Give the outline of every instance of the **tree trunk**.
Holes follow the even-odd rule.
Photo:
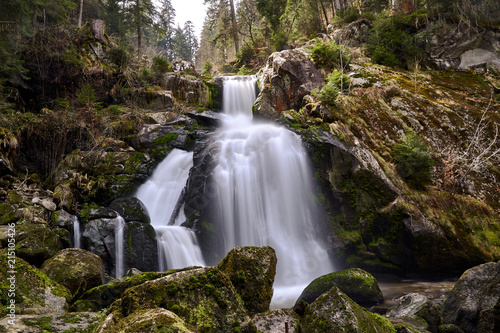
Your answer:
[[[137,44],[138,48],[137,52],[139,60],[140,60],[142,51],[142,42],[141,25],[140,0],[136,0],[136,17],[137,37]]]
[[[83,8],[83,0],[80,0],[80,7],[79,16],[78,27],[79,29],[82,25]]]
[[[326,24],[327,27],[329,24],[327,13],[323,3],[324,2],[320,0],[319,2],[322,9],[322,10]]]
[[[230,0],[231,13],[232,21],[233,34],[235,47],[236,54],[238,53],[239,49],[239,45],[238,30],[236,16],[234,2],[234,0]]]

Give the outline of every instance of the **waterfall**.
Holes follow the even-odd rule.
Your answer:
[[[114,220],[115,226],[114,230],[115,242],[115,277],[118,278],[122,277],[124,274],[124,236],[123,238],[125,224],[125,220],[121,216],[117,216]]]
[[[299,136],[284,128],[271,124],[252,122],[252,105],[256,98],[256,77],[232,77],[224,79],[223,102],[223,111],[226,116],[223,125],[218,134],[221,150],[218,164],[214,171],[213,178],[217,188],[216,207],[218,214],[218,232],[223,233],[224,254],[236,246],[271,246],[276,250],[278,261],[273,307],[292,306],[305,286],[316,277],[333,271],[333,266],[325,248],[320,242],[321,236],[314,226],[315,214],[312,199],[313,192],[312,174],[309,164],[309,159],[303,147]]]
[[[176,209],[179,203],[191,169],[193,165],[193,153],[175,149],[157,166],[150,179],[139,188],[136,195],[145,205],[151,217],[151,223],[157,233],[159,267],[161,271],[168,269],[181,268],[193,265],[204,266],[204,261],[197,240],[196,236],[192,230],[181,226],[185,219],[183,207]]]
[[[81,239],[80,224],[77,216],[73,215],[71,217],[72,222],[73,240],[73,247],[76,248],[81,248]]]

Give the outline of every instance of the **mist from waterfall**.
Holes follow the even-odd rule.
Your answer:
[[[313,191],[312,174],[309,164],[309,159],[299,136],[282,127],[267,123],[257,123],[252,120],[252,106],[256,98],[256,77],[228,77],[224,79],[223,101],[224,123],[217,136],[221,146],[218,164],[214,171],[213,178],[217,188],[215,209],[218,213],[217,233],[222,233],[224,254],[236,246],[271,246],[276,250],[278,261],[273,307],[291,307],[304,287],[316,277],[333,271],[333,266],[326,250],[320,241],[321,237],[314,222],[316,217],[312,200]]]
[[[193,153],[177,149],[173,149],[169,154],[157,167],[149,180],[138,189],[136,195],[145,205],[151,218],[151,223],[156,232],[158,248],[159,268],[161,272],[167,269],[183,268],[189,266],[205,266],[201,251],[199,247],[195,233],[191,230],[180,225],[185,221],[184,208],[179,206],[182,200],[183,191],[189,176],[189,172],[193,165]]]

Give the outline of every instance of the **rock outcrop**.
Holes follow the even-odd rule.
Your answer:
[[[443,309],[444,322],[457,325],[466,333],[483,333],[496,331],[499,327],[499,321],[500,283],[500,262],[493,262],[480,265],[467,270],[459,279],[444,304]]]
[[[426,296],[416,293],[410,293],[401,297],[397,305],[390,309],[386,315],[392,322],[401,322],[412,326],[418,329],[428,331],[434,333],[438,333],[438,328],[442,323],[441,312],[441,308],[429,300]]]

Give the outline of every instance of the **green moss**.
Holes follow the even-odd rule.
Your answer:
[[[170,133],[162,137],[156,139],[152,142],[156,145],[161,145],[169,143],[169,142],[178,138],[178,134],[176,133]]]
[[[23,322],[28,326],[36,326],[41,329],[44,330],[51,332],[53,331],[53,327],[50,324],[52,319],[49,317],[41,317],[43,318],[31,319],[23,319]]]
[[[12,209],[10,204],[6,203],[0,203],[0,225],[10,224],[8,223],[16,222],[18,219],[15,214],[15,211]]]

